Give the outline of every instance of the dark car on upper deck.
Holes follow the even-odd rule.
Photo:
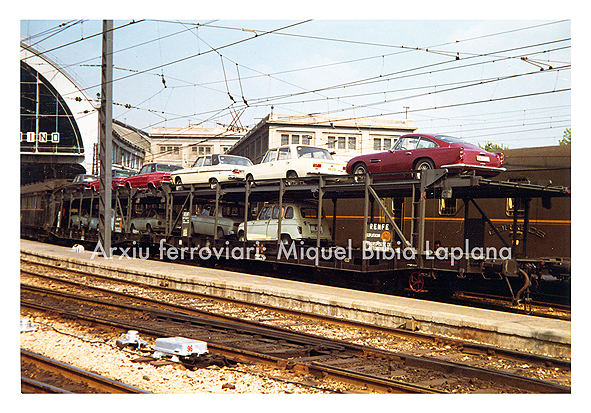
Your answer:
[[[118,169],[114,168],[116,169],[112,169],[112,188],[114,189],[120,186],[124,186],[124,179],[135,175],[137,171],[129,170]],[[88,185],[95,191],[99,191],[100,180],[98,179]]]
[[[406,174],[388,174],[388,172],[395,173],[406,171],[444,168],[460,171],[475,171],[476,174],[486,176],[495,176],[506,169],[502,167],[504,156],[502,152],[490,153],[479,147],[457,138],[443,135],[423,134],[409,134],[402,136],[395,142],[390,150],[382,152],[360,155],[353,158],[347,163],[347,172],[358,177],[363,176],[368,172],[372,174],[384,174],[375,176],[374,179],[390,179],[405,178]]]
[[[120,182],[127,188],[155,188],[160,187],[162,182],[171,182],[171,173],[182,168],[181,166],[163,163],[151,163],[143,165],[143,166],[137,175],[132,176],[125,178]]]

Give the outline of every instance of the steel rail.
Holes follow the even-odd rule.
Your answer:
[[[353,320],[346,320],[329,316],[311,314],[260,304],[254,304],[239,300],[180,290],[168,287],[144,284],[140,282],[112,278],[104,275],[88,273],[82,270],[62,267],[46,263],[38,263],[20,259],[26,263],[86,276],[90,276],[116,283],[129,284],[161,291],[198,297],[221,302],[234,303],[252,308],[262,308],[285,314],[295,315],[348,327],[362,328],[374,331],[391,334],[398,337],[423,341],[441,345],[449,345],[467,354],[478,355],[488,355],[515,361],[533,362],[548,366],[553,366],[570,369],[571,365],[570,360],[513,350],[450,337],[444,337],[428,333],[397,328],[384,327]],[[191,309],[173,304],[165,304],[172,308],[222,320],[233,321],[237,318],[212,313],[205,310]],[[35,276],[94,289],[98,291],[105,291],[104,288],[89,286],[73,281],[21,269],[21,272]],[[147,298],[135,297],[142,300],[156,302],[163,305],[163,303]],[[126,294],[108,290],[112,294]],[[248,319],[240,321],[244,323],[249,323]]]
[[[61,388],[26,377],[21,375],[21,393],[40,393],[63,394],[71,394],[73,393],[62,388]]]
[[[207,321],[201,317],[197,317],[139,306],[121,305],[122,308],[143,312],[150,311],[152,315],[166,320],[170,323],[174,321],[181,324],[200,324],[206,322],[218,328],[224,328],[233,331],[241,331],[265,337],[277,338],[299,344],[316,346],[329,351],[338,351],[342,347],[356,357],[368,359],[374,358],[379,359],[403,361],[405,366],[410,366],[438,371],[463,377],[474,377],[494,383],[502,383],[506,385],[528,391],[544,393],[569,393],[571,388],[507,373],[422,357],[411,356],[333,340],[325,339],[289,332],[285,334],[275,328],[270,330],[263,326],[256,328],[249,326],[241,330],[239,321],[230,323],[211,320]],[[285,362],[299,364],[304,371],[310,371],[321,369],[320,375],[335,375],[334,367],[321,362],[298,362],[297,358]],[[386,391],[392,392],[394,388],[400,389],[401,382],[372,376],[374,385],[386,386]],[[56,292],[38,287],[30,288],[23,286],[24,289],[43,291],[43,294],[51,294],[65,298],[74,296],[73,294]],[[216,349],[223,354],[229,351],[234,353],[234,350],[218,343],[214,339],[208,342],[209,347]],[[110,306],[119,305],[111,302],[101,302],[97,300],[79,296],[72,299]],[[259,357],[259,353],[247,350],[240,349],[239,358]],[[275,364],[279,363],[281,359],[262,353],[266,361],[270,360]],[[142,327],[126,325],[125,329],[146,330]],[[63,308],[54,308],[51,310],[66,313]],[[26,301],[20,305],[36,306],[34,303],[30,303]],[[89,318],[72,312],[71,316]],[[93,316],[91,321],[104,322]],[[408,383],[401,383],[407,387],[403,390],[408,390]]]
[[[77,382],[81,382],[96,390],[101,393],[121,393],[128,394],[132,393],[149,394],[150,392],[97,374],[53,359],[41,355],[27,350],[21,349],[21,360],[28,361],[45,370],[53,372]]]
[[[390,393],[419,394],[443,393],[439,391],[393,380],[389,380],[369,375],[363,375],[343,370],[334,370],[328,367],[318,366],[309,370],[306,364],[299,364],[291,363],[296,371],[303,372],[309,371],[322,378],[331,378],[338,381],[345,382],[373,390]],[[43,311],[51,311],[58,312],[62,315],[85,320],[125,330],[133,329],[156,338],[169,335],[169,331],[143,327],[133,324],[110,320],[95,316],[62,310],[55,307],[25,302],[21,302],[21,306]],[[211,352],[222,355],[239,362],[251,362],[265,364],[275,367],[287,366],[287,361],[281,358],[243,349],[235,348],[212,342],[208,342],[208,348]]]

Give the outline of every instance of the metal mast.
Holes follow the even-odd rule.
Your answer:
[[[102,48],[101,81],[101,103],[99,111],[99,161],[100,165],[99,200],[99,241],[106,252],[107,256],[111,257],[111,242],[112,224],[111,226],[112,188],[111,184],[112,178],[112,85],[113,61],[113,20],[103,20]]]

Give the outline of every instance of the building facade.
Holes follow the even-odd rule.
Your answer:
[[[151,155],[146,161],[169,163],[186,167],[190,167],[198,156],[207,154],[220,153],[226,153],[238,140],[244,136],[247,130],[229,130],[225,128],[207,128],[197,125],[191,125],[187,127],[155,127],[151,128],[150,133]]]
[[[250,158],[255,164],[260,162],[268,149],[287,144],[296,144],[311,145],[328,149],[336,159],[345,161],[356,155],[380,151],[389,149],[392,145],[401,135],[415,131],[412,120],[397,120],[362,118],[349,118],[325,117],[318,115],[298,115],[276,114],[271,113],[262,120],[233,146],[229,149],[229,153]]]
[[[98,154],[97,150],[99,137],[98,110],[98,102],[92,100],[71,76],[45,54],[21,43],[20,66],[20,155],[21,185],[56,178],[69,179],[80,173],[98,173]],[[150,145],[147,133],[117,121],[113,121],[113,167],[139,170],[143,164],[145,158],[150,156]]]

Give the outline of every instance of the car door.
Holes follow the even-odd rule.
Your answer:
[[[281,226],[281,234],[289,234],[292,239],[296,238],[298,237],[297,226],[293,219],[294,215],[292,206],[283,206],[281,214],[282,219]],[[269,239],[278,239],[277,237],[279,217],[279,206],[275,205],[272,209],[270,218],[268,222],[266,238]]]
[[[288,170],[295,169],[291,165],[294,157],[295,159],[295,154],[292,154],[290,147],[283,147],[278,149],[277,160],[272,171],[275,178],[285,178]]]
[[[267,239],[267,233],[268,227],[272,212],[273,206],[265,206],[261,211],[257,220],[249,222],[248,231],[247,236],[249,240],[256,240]]]
[[[416,160],[423,158],[428,158],[433,160],[437,160],[437,151],[433,150],[438,147],[437,143],[425,137],[421,137],[416,146],[413,152],[413,165]]]
[[[412,170],[413,164],[417,158],[415,152],[420,138],[417,136],[409,136],[400,139],[394,147],[394,150],[389,154],[387,162],[383,162],[381,171],[386,172],[405,171]]]
[[[267,152],[261,163],[254,166],[250,168],[252,175],[255,180],[260,179],[265,179],[272,176],[274,166],[276,161],[278,149],[272,149]]]
[[[195,161],[191,167],[187,172],[181,171],[180,172],[183,176],[182,178],[184,183],[198,183],[202,181],[201,179],[200,172],[204,162],[205,156],[199,156]]]
[[[138,174],[129,178],[128,179],[129,184],[130,183],[132,187],[141,187],[147,185],[146,177],[147,175],[151,170],[154,165],[152,164],[147,164],[142,167]]]

